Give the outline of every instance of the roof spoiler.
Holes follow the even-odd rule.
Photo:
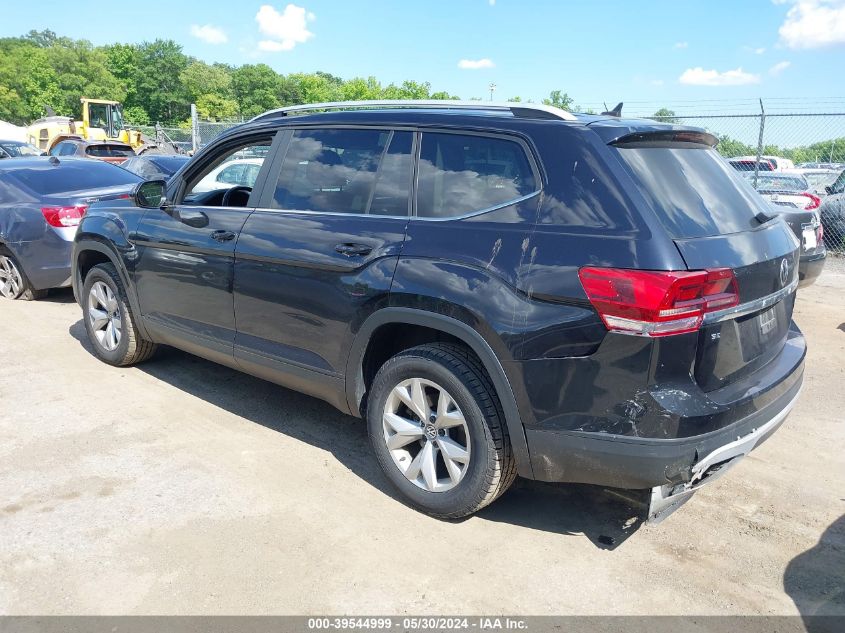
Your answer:
[[[708,132],[701,130],[651,130],[649,131],[641,131],[627,134],[611,141],[609,144],[614,146],[636,144],[648,144],[655,143],[659,144],[670,143],[684,143],[701,145],[713,148],[718,144],[719,140],[716,136]]]

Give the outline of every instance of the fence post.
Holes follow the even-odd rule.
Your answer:
[[[763,144],[765,121],[765,113],[762,99],[759,99],[761,112],[760,127],[758,141],[757,155],[756,156],[754,171],[754,181],[753,185],[756,190],[758,180],[759,166],[763,149]]]
[[[198,124],[198,115],[196,105],[192,102],[190,107],[191,117],[191,132],[192,152],[195,153],[198,149],[200,144],[200,140]]]

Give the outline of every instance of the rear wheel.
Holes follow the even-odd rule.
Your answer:
[[[515,464],[500,404],[489,379],[478,361],[466,349],[457,345],[437,343],[415,347],[393,357],[380,369],[373,382],[368,399],[367,416],[370,439],[379,462],[388,478],[411,505],[437,518],[458,518],[474,513],[492,502],[510,486],[516,475]]]
[[[47,294],[47,290],[38,290],[34,289],[24,273],[22,268],[17,262],[13,255],[7,249],[0,247],[0,295],[8,299],[33,300],[44,298]]]
[[[110,364],[118,366],[126,366],[145,361],[155,352],[156,345],[142,337],[136,326],[136,318],[131,309],[122,282],[113,264],[99,264],[91,269],[85,279],[82,294],[82,303],[85,327],[97,357]]]

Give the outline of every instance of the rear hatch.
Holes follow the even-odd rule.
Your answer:
[[[716,137],[699,130],[682,130],[675,128],[626,135],[611,142],[660,222],[669,233],[689,270],[730,268],[736,277],[740,305],[707,314],[700,329],[693,374],[703,391],[715,390],[747,377],[777,356],[786,342],[798,280],[799,243],[789,228],[743,178],[715,151]]]

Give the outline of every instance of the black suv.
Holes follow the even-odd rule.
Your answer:
[[[294,107],[266,113],[214,140],[168,181],[144,182],[130,199],[92,206],[79,227],[73,257],[74,287],[96,355],[119,367],[148,359],[157,344],[167,344],[325,400],[344,412],[366,418],[373,449],[384,472],[409,503],[439,518],[459,517],[478,511],[506,490],[516,475],[551,482],[582,482],[651,491],[651,519],[659,519],[769,436],[790,412],[802,385],[806,341],[791,319],[798,280],[798,242],[782,219],[773,218],[763,200],[713,148],[718,139],[700,129],[604,116],[575,115],[545,106],[446,102],[384,102]],[[208,190],[199,183],[225,161],[244,166],[261,163],[255,185]]]

